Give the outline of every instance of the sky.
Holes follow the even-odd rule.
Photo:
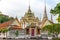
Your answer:
[[[3,14],[11,16],[15,18],[17,15],[18,19],[22,19],[20,18],[23,17],[26,12],[27,12],[29,4],[30,4],[31,9],[32,11],[35,15],[37,17],[40,19],[41,18],[42,20],[44,12],[45,3],[46,1],[46,9],[49,21],[51,19],[50,15],[51,17],[50,11],[51,7],[53,10],[54,8],[56,5],[56,4],[60,2],[60,0],[1,0],[0,3],[0,10]],[[53,21],[56,22],[58,22],[56,20],[57,16],[58,15],[54,16],[53,17]],[[30,2],[29,3],[29,1],[30,1]]]

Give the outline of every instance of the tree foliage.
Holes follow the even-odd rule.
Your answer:
[[[0,32],[4,33],[8,32],[8,29],[6,28],[2,29],[0,29]]]
[[[47,25],[43,28],[41,29],[44,31],[48,31],[48,33],[54,33],[59,34],[60,32],[60,24],[53,24],[51,25]]]
[[[8,21],[12,19],[13,19],[13,18],[6,15],[0,14],[0,23],[4,23],[2,22]]]
[[[60,38],[54,38],[51,40],[60,40]]]
[[[59,14],[59,18],[60,16],[60,3],[58,3],[55,8],[50,10],[50,13],[55,14]]]
[[[60,22],[60,17],[59,19],[60,15],[60,3],[58,3],[55,7],[55,8],[50,10],[50,13],[54,14],[52,15],[57,15],[58,13],[58,22]]]
[[[16,30],[15,35],[18,36],[19,34],[18,30],[17,32]]]

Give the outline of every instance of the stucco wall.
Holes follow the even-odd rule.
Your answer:
[[[15,31],[16,32],[17,31],[19,32],[19,35],[17,37],[25,37],[25,35],[26,31],[24,30],[11,30],[10,29],[9,34],[10,36],[8,37],[16,37]]]

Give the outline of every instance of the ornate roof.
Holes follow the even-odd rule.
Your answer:
[[[29,5],[28,11],[25,13],[25,17],[35,17],[33,12],[31,10]]]
[[[16,19],[4,22],[5,23],[1,23],[0,26],[1,29],[6,28],[8,27],[9,28],[18,29],[22,29],[22,27],[21,27],[19,22],[17,18]],[[17,21],[19,25],[12,25],[13,23],[14,21],[15,23],[15,20]],[[8,26],[12,26],[10,27]]]
[[[51,21],[46,19],[47,20],[42,21],[41,26],[42,28],[46,22],[47,21],[51,23],[51,24],[55,24]]]
[[[14,20],[11,20],[0,24],[0,28],[6,28],[11,25]]]
[[[28,10],[25,14],[24,17],[22,17],[21,21],[24,22],[24,21],[29,23],[34,22],[36,22],[40,20],[36,17],[35,16],[33,12],[32,12],[29,4]]]

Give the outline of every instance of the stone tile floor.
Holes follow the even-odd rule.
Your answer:
[[[24,39],[20,38],[16,39],[15,38],[9,39],[11,38],[5,39],[0,38],[0,40],[49,40],[47,39]]]

